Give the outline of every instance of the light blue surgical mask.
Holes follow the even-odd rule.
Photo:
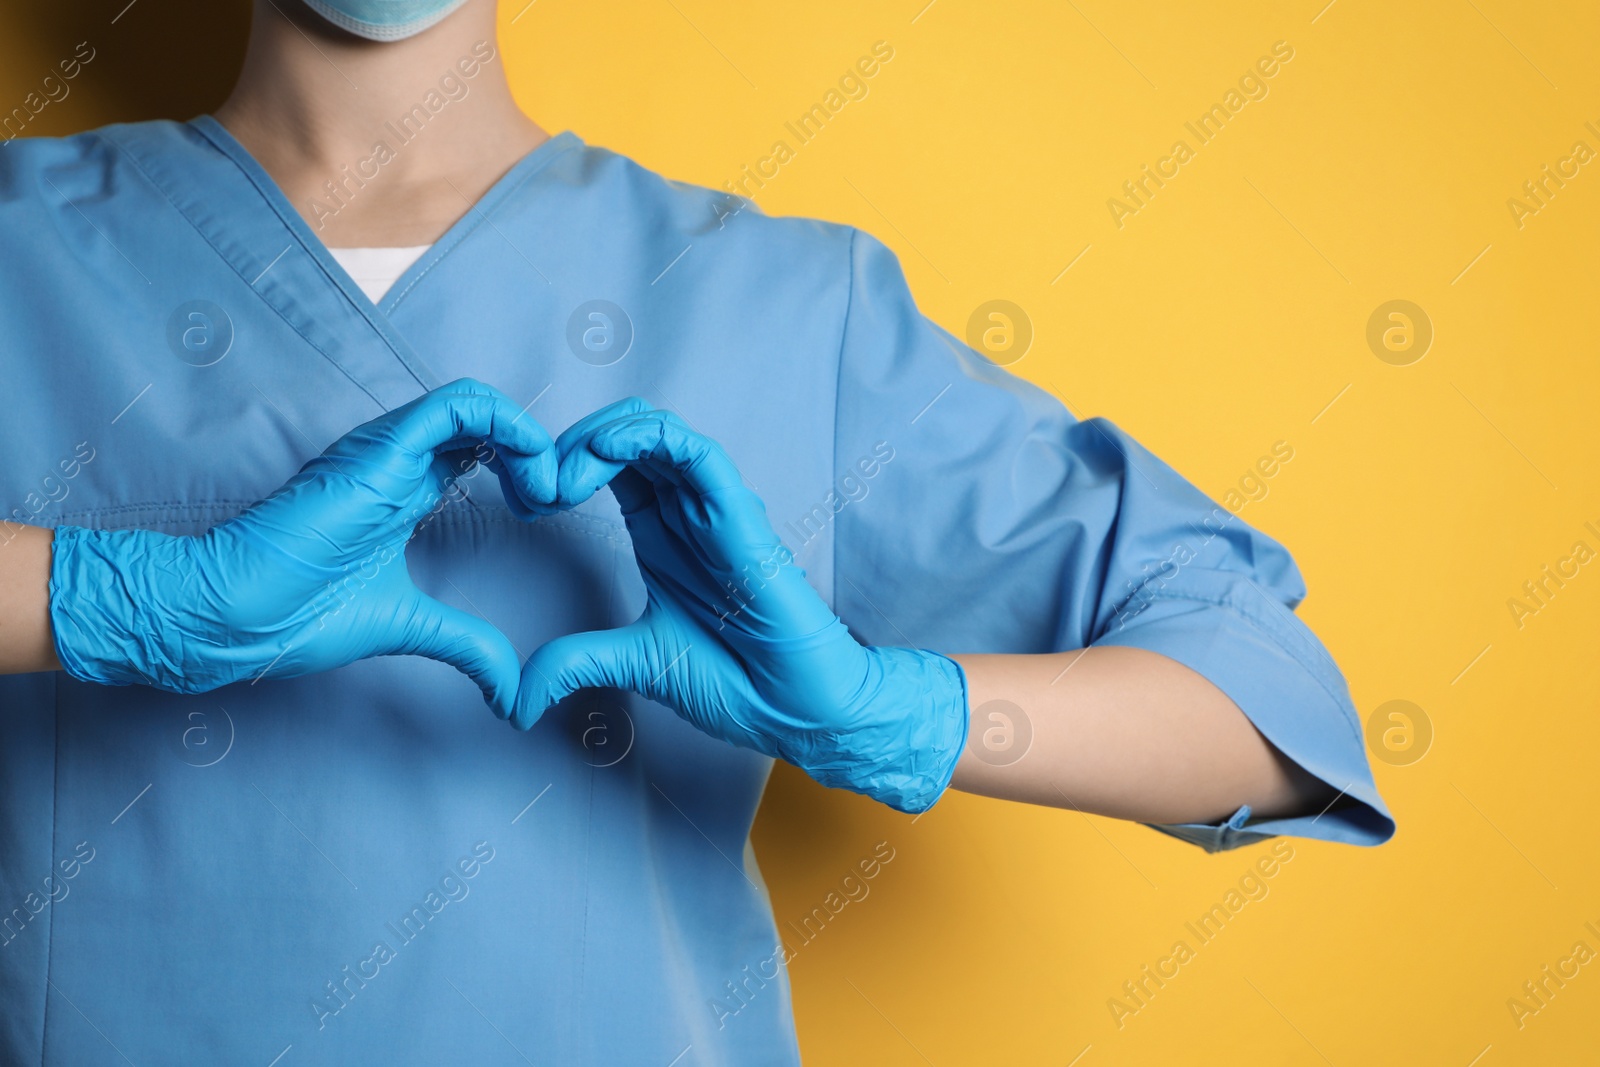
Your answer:
[[[410,37],[432,27],[463,5],[467,0],[304,0],[308,7],[335,25],[357,36],[376,41],[395,41]]]

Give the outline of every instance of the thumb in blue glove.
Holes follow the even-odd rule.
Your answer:
[[[556,458],[549,435],[503,393],[463,378],[357,428],[336,442],[270,497],[196,538],[147,531],[98,531],[58,526],[53,543],[50,609],[58,657],[73,678],[105,684],[145,684],[174,692],[202,692],[246,678],[289,677],[330,669],[370,656],[413,654],[445,661],[472,677],[499,715],[509,714],[518,684],[518,657],[507,639],[488,622],[425,596],[411,581],[403,553],[414,530],[473,463],[473,448],[489,447],[509,505],[520,511],[555,499]]]
[[[964,674],[954,661],[930,651],[862,646],[815,592],[773,530],[761,501],[745,484],[723,449],[673,416],[629,399],[589,416],[561,436],[558,505],[575,505],[609,482],[624,513],[648,596],[641,618],[622,629],[563,636],[537,649],[525,666],[512,723],[526,730],[554,703],[581,687],[625,688],[664,704],[710,735],[791,762],[822,783],[864,793],[905,812],[929,808],[947,787],[966,739],[968,712]]]

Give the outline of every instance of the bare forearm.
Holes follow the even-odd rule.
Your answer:
[[[1216,822],[1229,816],[1242,804],[1249,804],[1257,817],[1315,814],[1334,798],[1335,790],[1308,774],[1272,746],[1233,702],[1207,679],[1169,658],[1144,650],[1110,646],[1049,655],[956,655],[968,677],[972,737],[956,768],[952,786],[961,791],[1151,823]],[[1010,751],[1006,750],[1007,724],[992,714],[1020,717],[998,700],[1020,708],[1032,736],[1025,753],[1015,760],[1025,727],[1013,722]]]
[[[0,675],[59,670],[61,666],[55,653],[49,607],[52,530],[3,522],[0,526]]]

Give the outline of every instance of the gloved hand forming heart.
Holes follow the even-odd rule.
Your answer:
[[[930,651],[862,646],[811,587],[766,518],[765,509],[722,449],[669,413],[650,410],[642,400],[625,400],[577,422],[558,439],[559,494],[543,511],[576,505],[609,482],[625,516],[648,595],[644,614],[621,629],[562,636],[537,649],[524,667],[512,723],[526,730],[554,703],[580,687],[607,686],[628,689],[661,703],[712,736],[788,761],[826,785],[852,789],[909,813],[927,809],[945,791],[965,742],[969,717],[964,673],[954,661]]]
[[[142,683],[174,692],[202,692],[242,679],[291,677],[337,667],[368,656],[417,654],[448,662],[472,677],[498,715],[509,715],[518,684],[519,660],[507,638],[486,621],[430,599],[414,586],[403,552],[414,530],[474,462],[473,448],[492,450],[485,463],[499,476],[508,505],[522,516],[555,499],[556,458],[549,435],[504,394],[478,382],[463,378],[355,429],[328,448],[269,498],[196,538],[146,531],[98,531],[58,526],[53,543],[50,610],[59,660],[74,678],[106,684]]]

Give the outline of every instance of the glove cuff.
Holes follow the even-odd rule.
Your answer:
[[[167,635],[159,621],[162,614],[152,579],[158,574],[167,582],[187,572],[186,539],[148,531],[99,531],[61,525],[54,532],[50,578],[50,613],[57,656],[68,674],[75,679],[107,685],[147,684],[170,691],[193,691],[192,684],[186,684],[180,663],[167,647]]]
[[[868,723],[834,739],[833,751],[819,760],[814,749],[807,759],[793,760],[822,784],[862,793],[900,811],[915,814],[931,808],[948,786],[966,743],[970,719],[965,673],[956,662],[941,654],[924,650],[897,648],[868,648],[872,663],[859,706],[873,709]]]

